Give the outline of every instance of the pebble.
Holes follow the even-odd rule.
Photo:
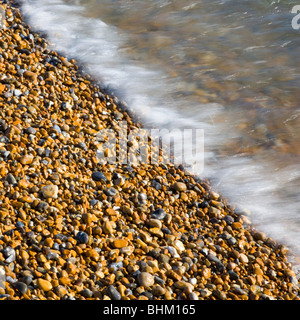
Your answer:
[[[68,291],[64,286],[60,285],[59,285],[55,287],[55,291],[59,298],[64,298],[67,294],[68,296]]]
[[[154,285],[156,286],[153,286],[152,290],[152,294],[155,296],[161,296],[165,294],[166,293],[166,289],[159,285]]]
[[[230,279],[234,280],[238,280],[239,278],[238,274],[232,270],[229,270],[228,273],[230,277]]]
[[[21,164],[25,165],[30,164],[32,163],[33,159],[34,158],[32,154],[26,154],[28,155],[24,155],[23,158],[22,156],[20,160]]]
[[[6,177],[6,181],[10,184],[13,185],[17,183],[16,178],[15,180],[14,174],[13,176],[10,172]]]
[[[57,199],[58,195],[58,192],[59,190],[57,185],[54,185],[50,184],[52,185],[47,185],[42,188],[42,192],[44,197],[46,198],[50,198]]]
[[[22,91],[21,91],[17,89],[15,89],[13,94],[17,97],[20,97],[18,96],[22,95]]]
[[[186,184],[182,182],[176,182],[173,186],[176,191],[181,192],[185,192],[187,189]]]
[[[150,219],[149,221],[149,225],[150,227],[154,227],[160,229],[162,228],[162,222],[160,220],[156,219]]]
[[[179,258],[180,256],[177,251],[173,246],[168,246],[167,248],[173,258]]]
[[[188,298],[191,300],[199,300],[199,299],[196,293],[195,292],[191,292],[190,294],[189,292]]]
[[[180,253],[183,253],[181,252],[185,251],[185,247],[183,243],[179,240],[175,240],[174,242],[174,246],[176,250]]]
[[[15,261],[16,257],[16,253],[14,249],[11,247],[10,246],[6,247],[3,251],[4,257],[6,258],[5,261],[6,263],[10,263],[14,261]]]
[[[124,183],[124,178],[118,173],[114,173],[112,177],[114,185],[118,185],[117,186],[125,184]]]
[[[146,287],[150,287],[154,285],[154,276],[151,274],[147,272],[143,272],[139,273],[137,278],[139,285]]]
[[[92,177],[93,180],[96,181],[102,181],[102,179],[105,183],[107,180],[106,176],[101,172],[97,171],[95,172],[93,172]]]
[[[22,283],[25,283],[27,286],[31,284],[32,280],[32,277],[28,275],[24,276],[22,279]]]
[[[113,196],[117,195],[117,190],[115,188],[111,187],[109,188],[104,191],[107,196]]]
[[[107,293],[112,300],[121,300],[121,295],[118,291],[113,285],[109,285],[107,289]]]
[[[37,131],[35,131],[37,130],[32,127],[29,127],[25,129],[25,131],[27,134],[31,134],[35,135]]]
[[[128,240],[126,239],[115,239],[114,238],[113,243],[114,248],[120,249],[127,246],[128,244]]]
[[[13,286],[22,294],[26,294],[28,289],[28,286],[23,282],[17,282],[19,281],[15,282]]]
[[[87,244],[89,241],[89,237],[87,233],[82,231],[79,231],[76,235],[76,239],[77,239],[79,243]]]
[[[51,290],[52,288],[52,287],[51,283],[47,280],[40,278],[38,279],[37,280],[37,284],[38,288],[44,291],[46,291],[46,292]]]
[[[154,219],[163,220],[165,218],[166,214],[165,210],[160,208],[151,213],[152,218]]]
[[[194,287],[193,285],[187,282],[183,281],[177,281],[176,283],[175,281],[175,286],[176,288],[184,290],[185,289],[189,289],[187,290],[192,291]]]
[[[82,290],[81,293],[85,298],[91,298],[93,296],[93,292],[87,288],[86,288]]]
[[[103,224],[103,232],[106,234],[113,234],[114,232],[114,230],[112,222],[108,221],[110,220],[105,220]]]

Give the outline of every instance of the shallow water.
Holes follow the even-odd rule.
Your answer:
[[[116,93],[126,101],[129,108],[139,112],[147,126],[155,125],[161,128],[204,128],[205,142],[205,166],[201,175],[212,180],[216,190],[220,191],[234,204],[250,211],[252,220],[264,232],[289,246],[300,258],[300,162],[300,110],[299,106],[300,62],[300,32],[291,27],[293,1],[262,1],[246,0],[242,1],[220,0],[185,1],[151,0],[147,1],[135,0],[128,1],[114,0],[55,0],[51,1],[37,0],[23,0],[23,8],[33,27],[46,32],[55,48],[83,63],[91,74],[104,84],[115,89]]]

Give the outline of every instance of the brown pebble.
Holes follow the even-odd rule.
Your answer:
[[[114,248],[115,248],[119,249],[127,246],[128,244],[128,240],[126,239],[115,239],[114,238],[113,243]]]
[[[20,160],[21,164],[25,165],[30,164],[32,163],[33,159],[34,158],[32,154],[26,154],[28,155],[24,155],[23,158],[22,156]]]
[[[186,184],[182,182],[176,182],[173,186],[175,190],[179,192],[183,192],[187,190]]]
[[[38,288],[39,288],[44,291],[46,291],[46,292],[51,290],[52,288],[52,284],[48,281],[44,279],[40,278],[38,279],[37,280],[37,284]]]
[[[138,276],[137,278],[139,285],[146,287],[149,287],[154,285],[154,276],[147,272],[141,272]]]
[[[153,286],[152,290],[152,294],[155,296],[161,296],[165,294],[166,293],[166,289],[159,285],[154,285],[156,286]]]

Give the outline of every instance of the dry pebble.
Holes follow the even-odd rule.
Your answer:
[[[147,272],[143,272],[139,273],[137,278],[138,282],[141,286],[148,287],[149,287],[153,286],[154,282],[154,276],[151,274]]]
[[[208,181],[192,176],[179,167],[167,163],[153,164],[102,164],[97,157],[103,145],[96,136],[100,129],[119,130],[119,120],[125,120],[132,131],[142,125],[123,108],[117,98],[99,89],[88,75],[80,70],[75,60],[65,58],[48,48],[48,43],[25,23],[18,9],[5,4],[3,7],[9,19],[3,20],[7,28],[0,30],[0,262],[5,271],[5,288],[1,288],[0,299],[15,300],[73,299],[120,300],[204,300],[262,300],[266,299],[299,300],[299,283],[287,256],[287,248],[254,228],[248,217],[243,216],[220,195],[212,190]],[[22,73],[15,65],[22,66]],[[109,154],[109,150],[103,150],[103,154]]]
[[[52,288],[52,286],[50,282],[41,278],[38,278],[36,284],[37,282],[37,287],[42,290],[46,292],[51,290]]]
[[[42,192],[43,196],[46,198],[52,198],[56,199],[58,195],[58,186],[56,185],[47,185],[43,187]]]

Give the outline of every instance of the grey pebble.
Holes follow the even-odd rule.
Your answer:
[[[54,124],[53,127],[54,130],[58,132],[56,133],[59,133],[60,135],[61,131],[61,128],[56,124]]]
[[[93,296],[93,292],[87,288],[86,288],[82,290],[81,293],[85,298],[91,298]]]
[[[117,195],[117,190],[112,187],[109,188],[104,191],[104,193],[108,196],[113,196]]]
[[[18,97],[23,94],[22,93],[20,90],[16,89],[14,90],[14,94],[17,98]]]
[[[28,289],[27,284],[23,283],[25,282],[18,282],[20,281],[16,282],[13,284],[14,288],[15,288],[22,294],[26,294],[26,293]]]
[[[24,284],[29,285],[32,281],[32,277],[30,276],[24,276],[22,279],[22,283],[26,283]]]
[[[3,252],[6,259],[5,261],[8,263],[10,263],[14,261],[15,261],[16,257],[16,255],[15,250],[11,247],[6,247]]]
[[[121,295],[113,285],[109,285],[111,286],[108,286],[107,291],[108,296],[113,300],[121,300]]]
[[[9,184],[13,184],[12,185],[17,183],[17,182],[14,176],[10,173],[6,176],[6,180]]]
[[[32,127],[29,127],[25,129],[25,132],[28,134],[36,134],[36,130]]]
[[[151,213],[152,218],[160,220],[164,219],[166,215],[166,213],[164,209],[158,208],[160,209],[158,209]]]

